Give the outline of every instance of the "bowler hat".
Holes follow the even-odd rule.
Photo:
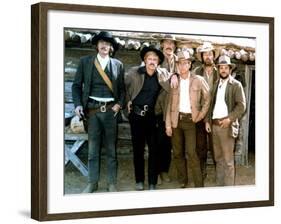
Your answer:
[[[117,51],[119,47],[118,43],[117,42],[114,38],[110,32],[105,31],[101,31],[100,33],[93,37],[95,38],[92,39],[92,43],[93,45],[97,45],[97,44],[99,40],[103,40],[112,44],[112,46],[114,49],[114,51]]]
[[[151,52],[151,51],[156,53],[159,58],[159,64],[161,64],[164,60],[164,54],[158,49],[153,45],[151,45],[147,47],[146,45],[141,51],[140,54],[142,60],[144,61],[144,56],[145,58],[146,53]]]
[[[235,64],[231,63],[231,60],[229,56],[223,55],[224,56],[220,56],[218,60],[217,66],[224,65],[228,65],[231,67],[232,71],[236,66]]]
[[[214,46],[209,42],[204,42],[203,45],[202,45],[197,48],[197,52],[196,57],[197,55],[198,60],[202,62],[202,57],[201,57],[203,52],[213,51],[214,53],[214,60],[217,59],[218,55],[219,57],[219,50],[214,48]]]

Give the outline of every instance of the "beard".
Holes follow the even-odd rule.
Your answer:
[[[223,79],[227,79],[229,76],[229,74],[224,76],[223,77],[220,73],[220,78]]]
[[[207,66],[211,66],[215,63],[211,60],[207,59],[208,60],[204,61],[204,65]]]

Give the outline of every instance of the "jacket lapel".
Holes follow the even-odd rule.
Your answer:
[[[94,55],[93,57],[89,57],[88,60],[87,64],[86,62],[85,74],[86,74],[84,78],[85,78],[85,88],[90,88],[90,85],[92,80],[92,76],[94,63],[93,63],[95,58]]]
[[[110,58],[108,64],[107,68],[108,67],[109,74],[110,72],[112,76],[112,80],[114,80],[114,82],[117,78],[117,73],[118,75],[117,68],[117,67],[113,60]]]

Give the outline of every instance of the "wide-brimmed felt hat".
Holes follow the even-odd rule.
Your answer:
[[[232,71],[236,66],[234,63],[231,63],[231,60],[229,56],[223,55],[224,56],[220,56],[218,60],[217,66],[224,65],[228,65],[231,67]]]
[[[114,38],[110,32],[105,31],[101,31],[100,33],[93,37],[95,38],[92,39],[92,43],[93,45],[97,45],[97,44],[99,40],[103,40],[112,44],[112,46],[114,49],[114,51],[117,51],[119,47],[118,43],[117,42]]]
[[[143,61],[144,61],[145,56],[148,52],[152,52],[151,51],[156,53],[159,58],[159,64],[161,64],[164,60],[164,54],[157,48],[155,47],[157,46],[151,45],[149,46],[147,46],[143,47],[143,48],[140,52],[140,56]]]
[[[175,42],[176,44],[176,39],[174,35],[170,34],[165,34],[160,41],[161,44],[164,40],[170,40]]]
[[[176,55],[176,60],[174,61],[179,62],[181,60],[188,60],[192,62],[194,59],[192,56],[191,52],[188,50],[181,50],[183,51],[178,51]]]
[[[202,62],[202,53],[205,52],[213,51],[214,53],[214,60],[216,60],[218,58],[219,54],[219,50],[214,48],[214,46],[209,42],[204,42],[203,45],[199,46],[196,51],[197,51],[196,56],[198,60]]]

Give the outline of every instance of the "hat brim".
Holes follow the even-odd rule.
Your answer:
[[[119,49],[119,45],[114,38],[105,37],[101,37],[97,35],[92,39],[92,43],[93,45],[97,45],[97,44],[99,40],[103,40],[112,44],[112,46],[114,49],[114,51],[117,51]]]
[[[218,64],[215,66],[219,67],[221,65],[226,65],[230,66],[231,70],[234,70],[236,67],[236,65],[232,63],[230,64]]]
[[[192,62],[194,61],[194,57],[191,57],[187,59],[183,58],[179,58],[181,59],[176,58],[175,62],[178,63],[180,62],[178,61],[184,60],[188,60]]]
[[[144,58],[146,54],[147,53],[152,51],[152,52],[156,53],[159,58],[159,65],[162,64],[163,60],[164,62],[164,54],[159,50],[155,48],[151,47],[145,47],[141,50],[140,55],[142,60],[144,61]]]
[[[174,42],[176,45],[177,41],[177,40],[173,38],[164,38],[160,40],[161,45],[165,40],[169,40]]]
[[[216,60],[219,56],[219,52],[220,54],[219,49],[213,49],[211,50],[203,50],[196,53],[196,58],[201,62],[203,62],[201,55],[202,57],[202,53],[212,51],[214,52],[214,60]]]

